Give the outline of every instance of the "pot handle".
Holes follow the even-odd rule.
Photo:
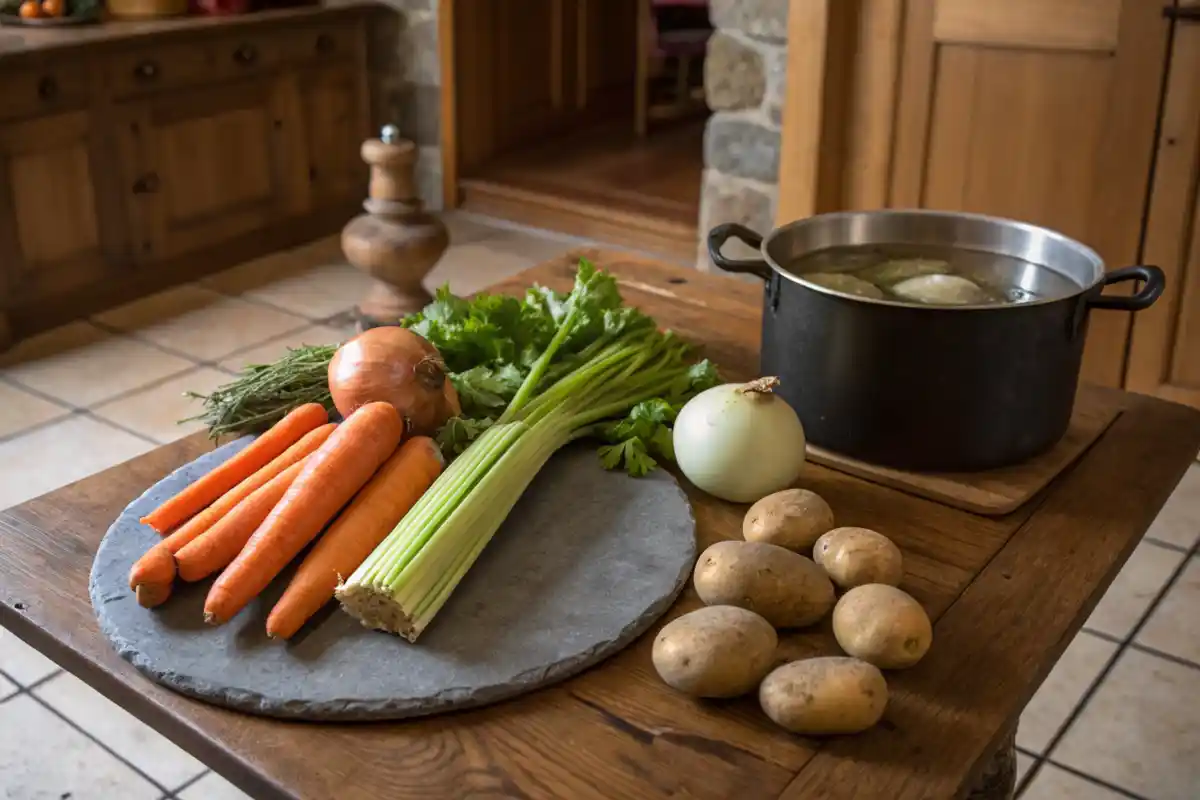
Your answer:
[[[1088,299],[1087,304],[1092,308],[1136,311],[1148,308],[1160,297],[1165,288],[1165,275],[1158,266],[1132,266],[1108,272],[1096,293]],[[1102,295],[1104,286],[1133,280],[1143,281],[1142,287],[1134,295]]]
[[[712,262],[722,270],[733,273],[741,273],[754,275],[766,281],[770,279],[772,272],[763,259],[729,259],[721,254],[721,249],[729,239],[735,238],[756,249],[761,247],[763,237],[747,227],[736,223],[726,223],[714,227],[707,236],[708,253]]]

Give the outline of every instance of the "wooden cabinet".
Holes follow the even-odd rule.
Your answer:
[[[1200,18],[1192,22],[1181,22],[1176,28],[1166,89],[1146,226],[1144,261],[1158,265],[1166,272],[1168,289],[1157,304],[1135,316],[1128,359],[1127,388],[1200,407],[1200,195],[1196,192],[1200,182]],[[1200,11],[1200,2],[1192,5]]]
[[[285,124],[283,103],[276,82],[250,79],[223,86],[182,91],[130,103],[118,112],[121,123],[119,142],[122,184],[129,197],[130,221],[140,261],[169,259],[203,249],[275,223],[287,217],[287,172],[301,166],[286,163],[280,143]]]
[[[7,71],[0,87],[0,345],[113,304],[333,232],[358,212],[368,175],[359,153],[362,140],[370,134],[365,24],[370,8],[352,6],[338,9],[314,7],[213,20],[147,22],[108,29],[97,25],[86,38],[60,32],[40,32],[30,39],[52,49],[44,52],[35,47],[0,57]]]
[[[842,208],[923,207],[1006,216],[1052,227],[1095,248],[1112,270],[1138,263],[1171,23],[1162,12],[1167,0],[837,0],[792,6],[790,25],[803,50],[789,50],[788,105],[785,109],[779,212],[782,219]],[[1082,378],[1105,385],[1122,385],[1133,314],[1100,310],[1092,315]]]
[[[105,156],[90,114],[85,109],[24,120],[0,122],[0,307],[17,304],[27,299],[54,295],[113,278],[119,271],[125,236],[118,217],[111,213],[100,190]]]

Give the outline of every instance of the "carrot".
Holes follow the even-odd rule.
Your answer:
[[[415,437],[405,442],[378,471],[325,533],[306,557],[284,593],[268,616],[266,627],[269,636],[288,639],[314,614],[334,596],[334,591],[339,582],[350,575],[382,541],[440,474],[444,462],[438,446],[428,437]]]
[[[157,542],[135,564],[131,570],[130,588],[134,590],[137,602],[144,607],[151,608],[161,604],[169,598],[176,571],[175,563],[172,554],[165,540]]]
[[[213,584],[205,602],[205,622],[223,624],[235,615],[270,583],[290,560],[304,548],[371,477],[396,448],[404,432],[404,421],[394,407],[387,403],[372,402],[354,411],[318,450],[307,459],[301,472],[238,555]]]
[[[328,422],[328,414],[319,403],[310,403],[298,407],[240,452],[175,495],[139,521],[162,533],[171,530],[205,508],[246,478],[265,466],[308,432]]]
[[[188,582],[198,581],[223,569],[233,561],[255,531],[285,494],[302,470],[307,458],[292,465],[247,497],[230,512],[192,541],[183,546],[174,556],[179,577]]]
[[[171,585],[177,573],[176,561],[163,557],[173,555],[206,531],[237,506],[240,501],[318,448],[332,433],[336,425],[331,423],[311,431],[281,454],[155,545],[132,566],[129,583],[143,606],[152,607],[162,603],[170,596]]]
[[[244,499],[279,474],[311,453],[316,451],[332,433],[336,427],[336,423],[327,423],[310,431],[267,464],[242,481],[170,534],[171,538],[178,537],[182,540],[177,547],[172,548],[172,552],[178,552],[179,548],[193,540],[201,533],[210,528]]]

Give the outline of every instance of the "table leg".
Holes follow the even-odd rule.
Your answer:
[[[979,779],[966,796],[966,800],[1011,800],[1015,797],[1016,781],[1016,764],[1015,729],[1002,740],[1000,745],[992,756]]]

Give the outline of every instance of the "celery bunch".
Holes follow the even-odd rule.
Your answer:
[[[524,302],[487,294],[468,302],[440,293],[436,302],[407,323],[438,346],[451,369],[464,406],[464,417],[451,420],[439,435],[445,450],[461,453],[397,526],[336,593],[344,608],[367,625],[400,634],[414,642],[448,599],[540,469],[559,448],[581,437],[598,437],[609,442],[600,452],[603,465],[640,475],[653,468],[656,458],[671,458],[669,424],[686,399],[718,382],[716,371],[708,361],[691,362],[689,346],[669,332],[660,332],[651,318],[623,304],[613,278],[581,260],[572,292],[564,297],[544,288],[532,289]]]

